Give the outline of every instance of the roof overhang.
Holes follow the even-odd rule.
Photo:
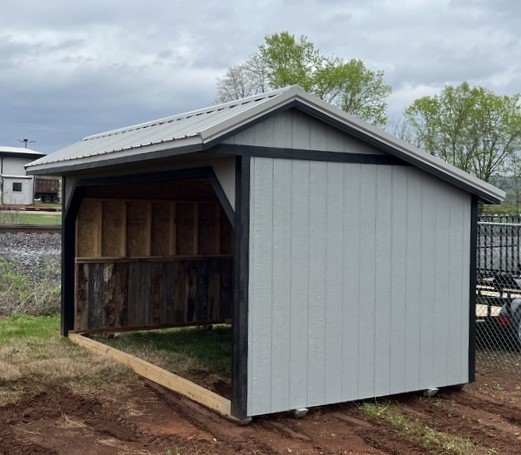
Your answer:
[[[212,147],[223,142],[227,138],[267,118],[292,108],[298,109],[407,163],[417,167],[478,197],[483,201],[489,203],[499,203],[505,198],[505,192],[411,145],[307,93],[299,87],[293,86],[288,88],[205,109],[173,118],[165,119],[94,136],[60,151],[56,152],[56,159],[51,154],[26,166],[28,174],[63,175],[72,172],[117,166],[122,164],[161,159],[185,154],[206,151],[211,152]],[[176,124],[178,137],[163,140],[159,135],[154,141],[143,144],[144,138],[153,137],[154,129],[167,128],[169,123]],[[118,138],[132,138],[126,146],[118,149]],[[189,122],[190,118],[190,122],[185,131],[179,128],[183,121]],[[104,141],[104,148],[96,149],[96,141]],[[194,117],[198,117],[198,123],[193,121]]]

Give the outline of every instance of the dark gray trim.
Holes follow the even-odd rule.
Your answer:
[[[88,186],[99,186],[122,183],[197,179],[205,178],[210,180],[212,186],[233,228],[234,227],[236,216],[212,168],[208,167],[202,167],[166,172],[112,177],[108,178],[86,179],[77,181],[72,190],[70,200],[66,204],[66,198],[62,197],[62,209],[63,213],[62,226],[62,285],[61,308],[61,334],[66,337],[69,331],[74,330],[75,273],[75,255],[76,239],[75,224],[80,205]],[[64,196],[66,193],[67,177],[63,177],[62,190]]]
[[[75,291],[75,260],[76,238],[75,222],[85,188],[74,186],[72,190],[70,200],[66,203],[67,179],[64,177],[62,181],[62,211],[63,215],[62,220],[62,271],[61,275],[62,283],[61,308],[61,334],[66,337],[69,331],[74,330],[74,313]]]
[[[469,305],[469,340],[468,363],[468,370],[469,382],[475,382],[476,364],[476,295],[477,273],[477,243],[479,206],[477,197],[473,195],[471,205],[470,247],[470,253]]]
[[[88,169],[108,167],[132,162],[165,158],[194,152],[209,151],[228,138],[284,111],[295,108],[327,124],[383,151],[395,157],[400,161],[413,165],[463,190],[479,197],[486,203],[501,203],[500,199],[488,193],[449,174],[445,171],[406,153],[391,144],[386,144],[379,138],[334,118],[326,113],[295,99],[228,132],[205,144],[194,144],[185,146],[181,145],[177,146],[174,140],[171,148],[159,151],[143,152],[130,155],[126,155],[103,160],[104,155],[100,155],[100,160],[87,163],[83,163],[73,160],[69,162],[50,163],[44,166],[54,166],[50,169],[39,170],[28,168],[27,172],[31,175],[54,175]],[[119,152],[109,152],[115,154]],[[126,150],[121,153],[129,152]]]
[[[234,210],[229,201],[211,165],[203,167],[160,172],[155,172],[140,174],[131,174],[127,175],[102,178],[82,179],[77,182],[77,186],[87,187],[88,186],[98,186],[127,183],[163,181],[199,179],[208,179],[210,182],[233,228],[235,221],[235,215]]]
[[[388,154],[368,154],[337,152],[331,152],[316,150],[295,149],[231,144],[219,144],[210,151],[218,153],[247,156],[252,156],[272,158],[330,162],[347,163],[377,164],[384,165],[408,165],[410,164],[393,156]]]
[[[44,166],[52,166],[52,169],[32,169],[32,166],[26,169],[28,175],[63,175],[63,173],[75,172],[83,170],[96,169],[138,162],[172,157],[202,151],[203,147],[201,144],[193,144],[184,146],[174,147],[158,151],[144,151],[139,153],[111,158],[103,159],[104,154],[99,155],[99,160],[85,163],[77,162],[80,158],[52,163],[44,164]],[[107,154],[116,154],[119,152],[111,152]],[[121,152],[128,152],[126,150]]]
[[[47,155],[43,153],[33,153],[29,154],[21,152],[12,152],[0,151],[0,157],[7,158],[21,158],[28,159],[34,161],[45,156]]]
[[[483,201],[491,203],[499,203],[503,200],[497,198],[466,183],[453,176],[449,175],[444,171],[433,166],[397,149],[391,145],[381,142],[381,140],[344,123],[336,120],[328,115],[310,107],[302,103],[298,102],[297,107],[302,111],[360,140],[394,156],[443,180],[469,193],[480,197]]]
[[[233,325],[232,374],[232,385],[231,408],[232,415],[241,419],[247,418],[248,376],[247,366],[248,358],[248,297],[249,275],[249,238],[250,204],[250,157],[237,157],[236,168],[236,212],[235,235],[234,264],[234,292]]]

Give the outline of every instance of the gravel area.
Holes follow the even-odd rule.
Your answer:
[[[60,300],[61,262],[61,235],[45,233],[9,233],[1,232],[0,237],[0,317],[6,317],[17,313],[35,315],[45,315],[54,314],[59,310]]]
[[[9,261],[12,265],[15,272],[24,273],[29,275],[36,279],[43,277],[50,263],[53,263],[53,269],[59,269],[55,264],[61,260],[61,234],[57,233],[0,233],[0,257]]]
[[[21,264],[25,269],[29,271],[37,269],[45,264],[50,259],[60,260],[61,254],[61,234],[36,233],[32,234],[24,232],[3,232],[0,236],[0,258],[8,259],[12,259]]]

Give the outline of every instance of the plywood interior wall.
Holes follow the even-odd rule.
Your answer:
[[[233,252],[233,234],[231,225],[224,211],[218,201],[152,201],[117,199],[95,199],[87,198],[82,201],[77,219],[76,258],[117,258],[199,256],[231,256]]]

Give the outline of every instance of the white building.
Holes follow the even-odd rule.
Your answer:
[[[26,175],[25,165],[33,161],[46,155],[43,153],[22,147],[18,147],[0,146],[0,201],[1,205],[28,205],[33,203],[33,177]]]

